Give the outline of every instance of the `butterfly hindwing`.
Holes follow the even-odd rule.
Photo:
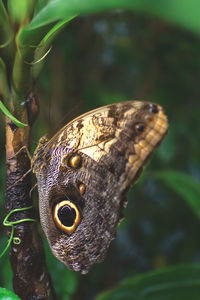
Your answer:
[[[77,118],[65,126],[50,140],[40,144],[35,151],[32,162],[33,170],[36,174],[38,184],[41,222],[53,254],[71,269],[86,274],[92,265],[102,260],[111,241],[115,237],[116,227],[122,217],[122,209],[126,201],[125,193],[131,185],[138,177],[149,156],[164,137],[167,131],[168,122],[161,106],[151,103],[139,101],[128,101],[99,108]]]

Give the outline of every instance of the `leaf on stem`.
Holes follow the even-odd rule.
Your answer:
[[[105,11],[117,9],[127,9],[156,16],[173,24],[179,25],[199,34],[200,32],[200,17],[199,19],[200,1],[198,0],[152,0],[103,0],[99,1],[89,0],[70,0],[66,1],[60,0],[52,0],[37,14],[35,16],[32,21],[28,26],[29,29],[39,28],[40,27],[65,18],[74,15],[95,13]]]
[[[8,110],[4,105],[2,101],[0,99],[0,108],[4,114],[12,120],[15,125],[19,127],[23,127],[28,126],[28,125],[21,122],[14,117]]]
[[[163,181],[166,184],[173,190],[183,198],[192,209],[195,214],[200,218],[200,183],[195,180],[195,179],[188,175],[183,173],[171,170],[172,171],[166,171],[158,172],[154,173],[154,177],[158,179]]]
[[[114,299],[123,300],[123,299],[130,300],[167,300],[165,299],[175,300],[179,299],[184,300],[192,299],[193,300],[198,300],[200,293],[200,264],[187,264],[174,266],[170,267],[166,267],[155,271],[151,271],[140,275],[127,278],[119,283],[118,286],[106,292],[99,294],[96,298],[96,300],[116,300]]]
[[[11,300],[20,300],[20,299],[17,295],[10,291],[4,288],[0,287],[0,299]]]

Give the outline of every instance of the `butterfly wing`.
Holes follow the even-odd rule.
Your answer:
[[[103,260],[107,249],[116,232],[116,227],[122,218],[122,209],[126,202],[126,192],[130,186],[138,177],[149,156],[164,137],[167,131],[168,122],[161,106],[151,103],[139,101],[130,101],[109,105],[92,111],[74,120],[65,126],[49,141],[38,146],[33,157],[33,169],[37,177],[40,202],[40,216],[42,225],[54,255],[71,269],[86,274],[92,265]]]

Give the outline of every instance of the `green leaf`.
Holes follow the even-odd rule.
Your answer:
[[[168,267],[154,271],[148,272],[144,274],[128,278],[120,282],[117,287],[113,289],[103,293],[99,294],[96,299],[99,300],[163,300],[179,300],[177,299],[186,300],[190,299],[195,300],[200,300],[200,264],[186,264],[183,265]]]
[[[64,26],[66,26],[68,22],[72,20],[75,16],[70,16],[61,21],[56,24],[53,25],[43,26],[40,28],[33,29],[28,26],[22,27],[20,30],[16,40],[17,40],[17,44],[20,51],[20,54],[26,62],[27,63],[31,64],[36,52],[39,50],[38,47],[44,46],[44,41],[45,41],[49,40],[51,35],[51,43]]]
[[[7,3],[9,14],[10,18],[12,19],[13,23],[20,23],[18,24],[26,23],[29,21],[29,17],[32,15],[35,4],[35,0],[22,0],[18,1],[14,0],[8,0]]]
[[[34,79],[37,78],[42,68],[45,61],[46,54],[47,54],[51,47],[51,45],[55,38],[61,30],[65,27],[67,23],[73,19],[75,17],[71,17],[71,18],[66,19],[63,21],[58,22],[51,30],[47,32],[47,33],[41,41],[36,49],[35,48],[34,59],[35,63],[33,65],[32,70]]]
[[[12,30],[10,25],[8,16],[5,8],[2,2],[2,0],[0,0],[0,34],[0,48],[6,47],[11,41],[13,37],[13,35]]]
[[[10,291],[4,288],[1,288],[0,286],[0,300],[20,300],[20,299],[17,295]]]
[[[198,217],[200,217],[200,183],[190,176],[186,174],[180,173],[182,172],[172,171],[164,171],[162,172],[158,172],[154,173],[154,177],[155,177],[160,180],[161,180],[177,193],[188,203]]]
[[[139,12],[146,13],[156,16],[167,21],[184,27],[195,32],[200,33],[200,19],[199,15],[200,7],[200,1],[198,0],[152,0],[103,0],[99,1],[89,0],[70,0],[66,1],[60,0],[52,0],[34,17],[32,21],[28,26],[29,29],[37,28],[51,23],[73,15],[86,14],[116,9],[127,9],[134,10]]]
[[[21,127],[23,127],[28,126],[28,125],[21,122],[14,117],[8,110],[4,105],[0,99],[0,108],[4,114],[10,118],[16,126]]]
[[[48,52],[47,46],[49,47],[49,42],[45,45],[42,41],[49,35],[51,35],[51,44],[56,36],[65,25],[77,15],[82,14],[94,13],[118,8],[134,10],[138,12],[147,13],[156,16],[173,23],[178,24],[199,33],[200,31],[200,20],[198,12],[200,8],[200,2],[197,0],[158,0],[100,0],[96,1],[90,0],[69,0],[65,1],[61,0],[51,0],[37,13],[35,15],[31,23],[25,26],[20,28],[16,38],[17,46],[23,61],[29,66],[34,65],[33,70],[34,78],[37,78],[43,64],[41,58],[45,57],[45,51]],[[34,64],[39,61],[40,63],[36,67]],[[25,74],[22,69],[19,74]],[[24,75],[25,78],[29,76]]]
[[[4,62],[0,57],[0,94],[3,95],[4,95],[4,99],[6,99],[6,101],[9,97],[10,93],[9,94],[9,89],[7,80],[6,71],[6,67]]]
[[[37,1],[35,9],[35,14],[37,14],[42,8],[46,6],[49,1],[50,0],[40,0],[38,1]]]

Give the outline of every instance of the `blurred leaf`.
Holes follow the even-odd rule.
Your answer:
[[[40,0],[38,1],[37,1],[35,9],[35,14],[36,14],[45,6],[46,6],[49,1],[50,0]]]
[[[7,81],[6,71],[6,67],[4,62],[0,57],[0,94],[3,95],[4,95],[4,99],[7,100],[9,99],[9,89]]]
[[[154,173],[154,177],[155,177],[160,180],[161,180],[177,193],[184,198],[185,201],[190,205],[194,212],[199,218],[200,216],[200,184],[190,176],[186,174],[180,173],[182,172],[172,171],[161,171],[163,172],[158,172]]]
[[[3,287],[9,290],[12,290],[12,279],[11,281],[12,275],[13,277],[11,266],[10,268],[9,254],[7,253],[3,258],[2,256],[0,261],[1,267],[1,279],[0,277],[1,284]],[[0,236],[1,244],[1,248],[2,250],[2,245],[6,245],[6,244],[8,241],[7,236],[1,234]],[[3,212],[3,207],[2,210]]]
[[[156,151],[156,155],[166,164],[169,164],[175,157],[177,149],[176,146],[176,139],[177,135],[174,129],[174,128],[172,123],[168,130],[167,136]]]
[[[139,12],[143,12],[157,16],[167,21],[184,27],[195,32],[200,33],[200,20],[199,16],[200,2],[197,0],[158,0],[117,0],[119,1],[111,0],[103,0],[99,1],[87,0],[81,1],[83,0],[70,0],[66,1],[60,0],[52,0],[36,15],[29,26],[29,29],[37,28],[51,23],[67,17],[68,16],[91,13],[95,13],[108,10],[119,9],[126,9],[135,10]]]
[[[33,12],[33,9],[35,4],[35,0],[22,0],[18,1],[14,0],[8,0],[7,3],[9,14],[10,17],[14,23],[17,22],[20,24],[28,22],[30,17]]]
[[[28,126],[28,125],[21,122],[14,117],[7,109],[4,105],[0,99],[0,108],[4,114],[10,118],[16,126],[21,127],[23,127]]]
[[[187,265],[183,265],[168,267],[136,276],[128,278],[120,282],[117,287],[109,291],[99,294],[96,299],[99,300],[122,300],[120,299],[132,300],[179,300],[177,299],[186,300],[190,299],[195,300],[200,300],[200,264],[189,264]]]
[[[0,48],[7,46],[7,45],[12,39],[12,30],[9,21],[7,13],[5,8],[2,2],[2,0],[0,0],[0,29],[1,27],[0,34]]]
[[[0,286],[0,300],[20,300],[20,299],[17,295],[10,291],[4,288],[1,288]]]

